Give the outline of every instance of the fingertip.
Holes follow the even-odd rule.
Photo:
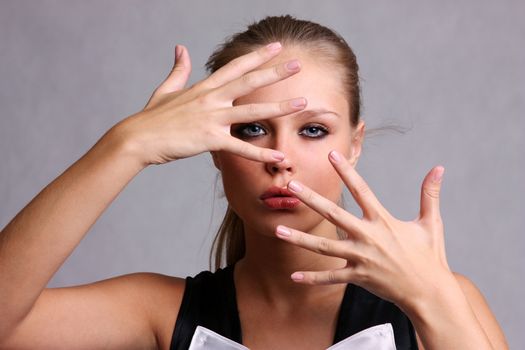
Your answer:
[[[440,183],[442,180],[445,169],[442,165],[439,165],[434,168],[434,173],[432,178],[433,182],[438,183]]]
[[[299,272],[295,272],[291,275],[291,279],[295,281],[303,281],[304,279],[304,274]]]
[[[271,152],[272,159],[280,162],[284,160],[285,158],[285,154],[279,151],[275,151],[275,150]]]

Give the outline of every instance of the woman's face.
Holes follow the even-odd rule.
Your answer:
[[[360,153],[364,127],[362,123],[355,129],[351,127],[348,103],[339,77],[341,72],[329,65],[316,63],[316,58],[299,48],[289,48],[260,68],[268,67],[292,59],[300,59],[301,71],[292,77],[260,89],[235,101],[235,105],[251,103],[274,102],[297,97],[305,97],[308,103],[304,110],[291,114],[250,124],[232,125],[232,135],[252,144],[282,151],[286,157],[281,163],[263,163],[249,160],[227,152],[217,152],[213,154],[215,164],[221,172],[225,193],[231,207],[243,221],[245,227],[263,234],[273,236],[275,228],[279,223],[307,232],[314,229],[324,220],[321,216],[302,203],[291,208],[279,207],[279,200],[273,202],[264,200],[260,197],[271,188],[286,188],[288,182],[293,179],[298,180],[327,198],[337,203],[341,195],[342,183],[328,159],[328,155],[331,150],[338,150],[355,164]]]

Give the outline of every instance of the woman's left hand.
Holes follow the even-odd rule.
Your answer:
[[[420,213],[414,221],[401,221],[392,216],[382,205],[362,178],[348,161],[339,153],[332,151],[329,156],[331,163],[348,188],[363,212],[363,219],[358,218],[324,197],[296,181],[291,181],[287,186],[301,201],[347,233],[347,239],[339,240],[316,236],[282,226],[277,226],[277,236],[291,243],[318,253],[345,259],[347,263],[344,268],[327,271],[299,271],[292,274],[292,279],[300,283],[313,284],[351,283],[362,287],[382,298],[395,303],[402,308],[406,307],[429,289],[438,291],[442,282],[454,280],[446,259],[443,228],[439,207],[439,194],[444,167],[438,166],[433,168],[427,175],[422,183]]]

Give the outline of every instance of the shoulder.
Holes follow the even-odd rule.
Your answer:
[[[138,302],[142,305],[158,343],[159,349],[165,349],[169,348],[178,313],[182,302],[186,283],[185,279],[156,273],[150,273],[142,272],[124,276],[128,279],[122,283],[128,284],[130,293],[134,290],[140,292],[137,298]]]

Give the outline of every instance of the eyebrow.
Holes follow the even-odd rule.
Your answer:
[[[316,109],[305,110],[301,112],[299,112],[296,116],[296,117],[309,118],[319,115],[326,114],[331,114],[335,116],[340,118],[342,116],[336,112],[328,110],[322,108],[318,108]]]

